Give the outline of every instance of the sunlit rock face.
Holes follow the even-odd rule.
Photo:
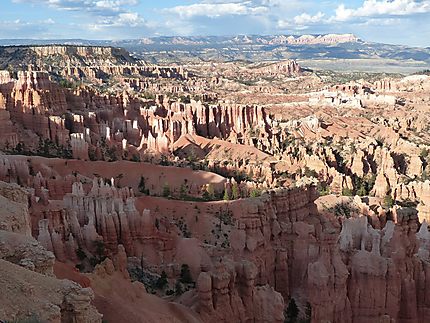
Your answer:
[[[6,71],[0,71],[0,179],[0,266],[6,274],[0,281],[5,297],[0,296],[0,319],[14,320],[35,312],[40,319],[55,322],[92,322],[109,321],[141,322],[143,316],[151,322],[283,322],[296,311],[297,319],[315,322],[427,322],[430,315],[429,275],[430,235],[429,127],[429,77],[422,75],[403,78],[361,75],[360,79],[342,74],[316,74],[291,60],[256,62],[203,62],[181,66],[158,66],[139,61],[122,49],[94,46],[36,46],[0,49],[0,56],[15,57]],[[335,44],[358,41],[352,34],[275,38],[272,44]],[[20,64],[15,59],[19,53],[24,54]],[[240,36],[235,42],[251,41]]]

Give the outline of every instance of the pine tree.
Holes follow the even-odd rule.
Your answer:
[[[156,283],[156,287],[159,289],[163,289],[168,283],[167,276],[166,272],[163,270],[161,274]]]
[[[225,189],[224,193],[223,200],[228,201],[230,200],[230,196],[227,189]]]
[[[214,199],[215,195],[215,192],[213,184],[211,184],[211,183],[207,185],[207,189],[206,190],[208,194],[209,199]]]
[[[295,323],[297,321],[298,313],[299,315],[299,310],[294,299],[295,298],[291,298],[289,302],[288,309],[287,307],[286,313],[286,317],[285,322],[291,323]]]
[[[189,267],[187,264],[183,264],[181,267],[180,280],[181,283],[188,284],[193,283],[193,281]]]
[[[232,199],[235,200],[239,199],[240,197],[240,193],[239,188],[237,183],[234,183],[232,187]]]
[[[187,188],[185,183],[182,183],[180,187],[180,197],[181,199],[185,199],[187,196]]]
[[[166,198],[170,196],[171,193],[170,188],[168,183],[166,182],[163,187],[163,194],[162,192],[163,197],[167,197]]]
[[[141,193],[145,193],[145,178],[142,176],[141,175],[140,181],[138,187],[138,188]]]
[[[310,303],[308,302],[307,301],[305,311],[306,319],[305,317],[304,323],[311,323],[312,317],[312,308]]]

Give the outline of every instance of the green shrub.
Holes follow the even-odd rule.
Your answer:
[[[163,270],[161,274],[156,283],[156,288],[158,289],[162,289],[168,284],[167,275],[165,271]]]
[[[85,268],[86,267],[82,264],[77,264],[76,263],[75,268],[79,270],[79,272],[84,272]]]
[[[394,205],[394,200],[391,195],[390,196],[389,194],[384,197],[383,206],[386,208],[392,208]]]
[[[358,212],[357,208],[353,206],[351,201],[347,202],[341,202],[337,203],[334,207],[328,209],[329,212],[334,213],[335,216],[339,217],[350,218],[354,212]]]
[[[430,177],[427,171],[425,170],[424,169],[421,175],[421,180],[424,181],[429,180],[430,178]]]
[[[423,148],[420,153],[420,157],[423,159],[426,159],[429,155],[429,150],[427,148]]]
[[[140,162],[141,160],[139,155],[135,154],[133,154],[131,160],[131,161],[136,162]]]
[[[146,188],[146,182],[144,177],[142,176],[141,175],[140,181],[138,186],[139,192],[140,192],[146,195],[149,195],[149,189]]]
[[[330,193],[330,189],[326,183],[323,183],[319,182],[317,186],[317,190],[320,196],[322,196],[329,195]]]
[[[318,173],[314,170],[312,170],[307,167],[305,167],[303,171],[303,175],[307,177],[312,177],[316,178],[318,177]]]
[[[355,189],[355,194],[361,196],[367,196],[373,188],[375,183],[376,177],[377,176],[373,174],[371,175],[367,175],[362,178],[354,174],[352,177],[353,181],[354,191]]]
[[[357,191],[356,194],[360,196],[364,196],[368,195],[368,193],[364,185],[361,185]]]
[[[162,196],[166,198],[170,196],[171,194],[170,188],[168,183],[166,182],[163,187]]]
[[[185,183],[182,183],[180,187],[180,198],[182,199],[186,199],[187,195],[187,187]]]
[[[81,259],[81,261],[84,260],[86,257],[86,255],[84,251],[80,248],[79,247],[76,251],[76,253],[80,261]]]
[[[250,197],[253,198],[255,198],[261,196],[262,192],[261,194],[261,190],[257,189],[252,189],[250,193]]]
[[[79,87],[80,85],[80,83],[79,82],[75,82],[64,79],[61,79],[58,83],[61,87],[71,89],[75,89]]]
[[[343,188],[342,191],[342,195],[345,196],[353,196],[353,191],[351,189],[347,188]]]
[[[193,283],[193,281],[189,267],[187,264],[182,264],[181,268],[180,279],[179,281],[184,284],[189,284]]]
[[[305,314],[305,318],[300,322],[305,323],[311,323],[312,317],[312,308],[310,303],[308,302],[306,303]]]
[[[182,295],[184,292],[182,285],[178,280],[175,285],[175,295],[178,296]]]

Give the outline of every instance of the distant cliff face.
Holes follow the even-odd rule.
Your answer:
[[[104,81],[116,77],[129,76],[152,77],[185,77],[181,71],[172,69],[159,68],[155,66],[149,66],[142,61],[140,61],[131,56],[127,51],[121,48],[98,46],[53,45],[52,45],[42,46],[10,46],[0,47],[0,70],[5,69],[10,71],[14,70],[45,71],[56,80],[83,81],[87,80],[94,84],[100,84]]]
[[[10,46],[0,47],[0,66],[4,69],[8,67],[28,67],[32,65],[34,69],[42,65],[53,65],[51,66],[62,65],[75,64],[83,66],[88,65],[103,65],[107,63],[116,64],[136,64],[136,60],[130,56],[128,52],[119,48],[95,46],[76,46],[54,45],[48,45],[46,46]]]
[[[108,57],[117,58],[122,58],[135,62],[125,50],[118,48],[109,47],[91,46],[71,46],[53,45],[51,46],[36,46],[28,47],[28,49],[34,51],[37,55],[42,56],[62,55],[67,56],[75,56],[88,57],[88,58],[100,56],[108,58]]]
[[[317,35],[319,36],[311,35],[303,35],[299,37],[295,37],[291,36],[287,38],[287,43],[290,44],[330,44],[351,43],[355,43],[359,41],[359,38],[352,34],[328,34],[326,35]]]

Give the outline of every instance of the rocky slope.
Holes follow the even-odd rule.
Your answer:
[[[198,67],[147,67],[119,49],[51,46],[28,48],[29,57],[39,57],[31,68],[0,72],[0,147],[3,153],[0,157],[0,267],[8,274],[0,279],[0,287],[8,292],[0,297],[0,319],[14,320],[32,316],[55,322],[99,322],[102,318],[110,322],[141,322],[142,315],[150,322],[290,322],[427,322],[430,315],[428,266],[430,253],[429,208],[430,203],[428,114],[430,78],[423,75],[400,78],[381,78],[335,83],[310,72],[291,61],[247,65],[206,63]],[[68,87],[56,79],[57,72],[82,84]],[[46,70],[45,59],[56,58],[55,70]],[[108,77],[94,77],[96,69],[103,69]],[[31,295],[38,299],[34,304],[25,300]],[[160,75],[145,75],[148,68]],[[85,73],[70,74],[76,68]]]
[[[24,320],[29,318],[52,322],[101,322],[102,317],[91,303],[94,297],[92,290],[88,288],[82,288],[77,284],[67,280],[59,280],[53,276],[53,267],[55,258],[53,254],[41,246],[31,235],[30,216],[27,204],[27,198],[28,192],[17,186],[1,182],[1,204],[3,212],[0,216],[0,223],[9,225],[6,227],[2,225],[0,232],[0,266],[2,273],[0,280],[2,291],[0,298],[0,318],[10,320]]]

